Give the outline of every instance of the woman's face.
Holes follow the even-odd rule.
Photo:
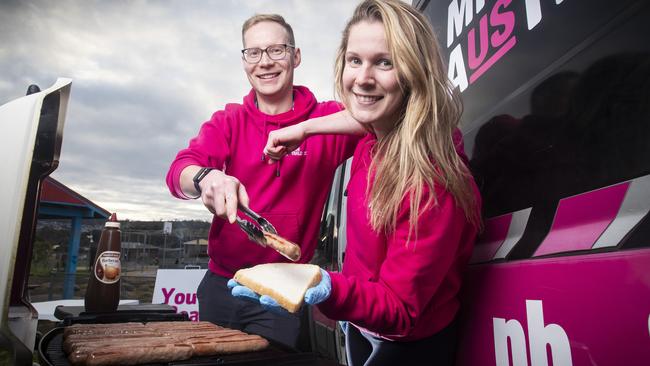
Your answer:
[[[344,99],[346,100],[346,106],[354,118],[362,124],[371,126],[378,137],[385,136],[395,125],[404,96],[398,83],[398,75],[389,51],[384,30],[383,24],[377,21],[373,22],[363,21],[351,27],[344,59],[344,66],[342,78]]]

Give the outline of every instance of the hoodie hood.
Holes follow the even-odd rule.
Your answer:
[[[254,120],[267,123],[271,123],[279,128],[284,127],[306,120],[317,103],[315,98],[311,91],[303,86],[293,86],[293,108],[286,112],[275,115],[269,115],[260,111],[256,105],[256,97],[255,90],[252,88],[248,95],[244,97],[243,102],[244,107],[247,113],[254,117]]]

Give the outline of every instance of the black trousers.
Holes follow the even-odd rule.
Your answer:
[[[349,366],[375,366],[392,365],[417,366],[421,365],[452,366],[455,361],[458,333],[456,320],[439,332],[429,337],[415,341],[405,342],[391,341],[375,337],[360,330],[351,324],[347,327],[346,338],[346,345],[347,361]]]
[[[203,321],[209,321],[215,324],[233,329],[241,330],[248,333],[260,335],[271,340],[300,351],[309,351],[310,347],[308,325],[306,319],[306,312],[301,310],[298,314],[278,314],[267,311],[258,303],[232,296],[226,284],[228,279],[215,274],[208,270],[198,287],[197,294],[199,305],[199,318]]]

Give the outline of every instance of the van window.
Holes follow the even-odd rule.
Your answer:
[[[538,20],[532,29],[528,29],[535,10],[526,5],[537,2],[486,2],[480,10],[474,1],[429,2],[424,12],[432,21],[454,75],[463,67],[469,84],[463,91],[465,110],[462,125],[466,137],[465,146],[486,202],[485,213],[489,216],[531,207],[534,203],[590,190],[650,173],[650,144],[645,143],[650,135],[650,44],[647,40],[650,28],[648,5],[640,1],[567,1],[557,4],[551,1],[539,1]],[[515,39],[515,44],[471,83],[472,77],[498,56],[498,37]],[[462,50],[463,66],[451,54],[458,49]],[[485,62],[473,70],[471,61],[482,58]],[[472,4],[466,9],[455,9],[467,3]],[[474,44],[473,52],[467,47]]]
[[[559,201],[563,198],[615,184],[650,174],[650,43],[647,36],[650,32],[650,4],[643,1],[563,1],[480,2],[455,0],[444,2],[427,2],[423,10],[432,22],[450,67],[450,77],[462,91],[465,110],[462,125],[467,153],[484,201],[484,216],[492,217],[532,207],[530,225],[548,229]],[[627,240],[629,246],[649,245],[650,220],[646,217]]]

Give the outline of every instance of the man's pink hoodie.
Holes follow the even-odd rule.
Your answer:
[[[189,147],[178,153],[167,174],[167,184],[172,194],[178,198],[187,199],[179,185],[180,172],[186,167],[192,165],[222,169],[226,174],[236,177],[245,187],[250,198],[250,208],[269,220],[277,230],[280,235],[300,245],[302,250],[301,263],[309,262],[314,254],[322,211],[336,167],[352,155],[359,137],[348,135],[323,135],[310,137],[296,150],[276,164],[269,165],[264,161],[262,152],[270,131],[295,124],[311,118],[332,114],[340,110],[340,106],[334,102],[318,103],[313,95],[306,87],[294,86],[294,109],[278,115],[266,115],[256,107],[254,90],[244,97],[243,104],[228,104],[225,109],[214,113],[211,119],[203,124],[198,135],[190,141]],[[288,260],[270,248],[264,248],[250,241],[236,224],[214,217],[210,229],[208,250],[210,271],[225,277],[232,277],[238,269],[271,262],[284,262]]]

